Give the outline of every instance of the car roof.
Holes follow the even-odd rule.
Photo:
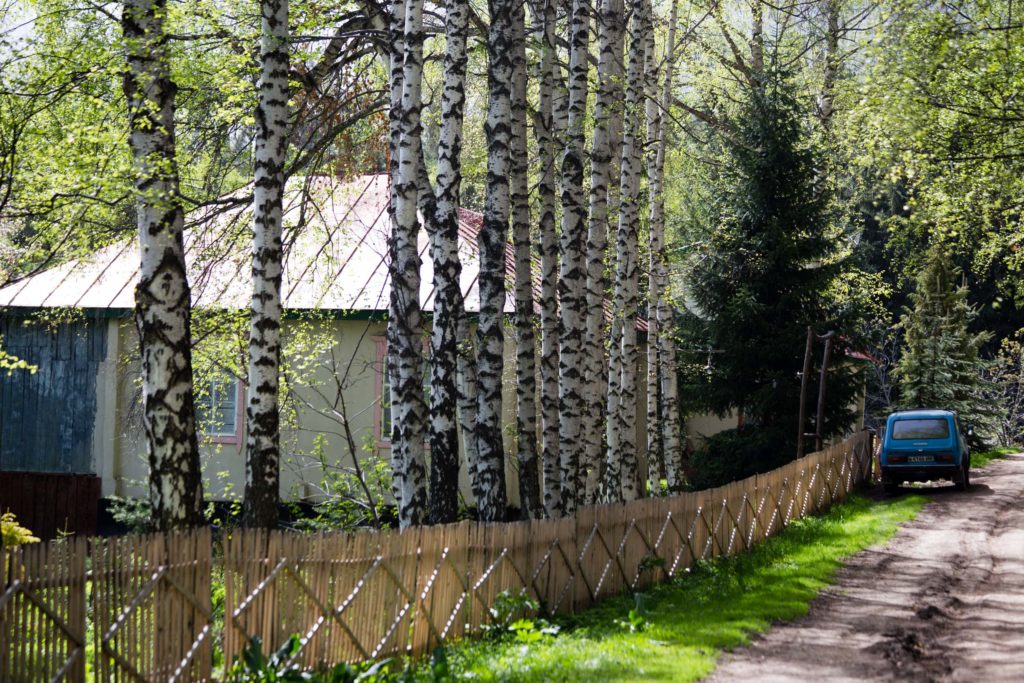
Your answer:
[[[942,418],[955,417],[956,413],[948,410],[934,409],[920,409],[916,410],[902,411],[893,413],[889,416],[889,420],[906,419],[935,418]]]

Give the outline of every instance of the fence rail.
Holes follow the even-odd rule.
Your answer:
[[[98,681],[211,681],[215,649],[230,663],[254,636],[272,649],[299,633],[302,648],[292,658],[306,667],[400,655],[421,655],[444,641],[478,632],[488,621],[496,597],[504,591],[531,596],[546,613],[575,612],[609,596],[646,587],[673,576],[701,559],[742,552],[803,516],[828,507],[870,476],[872,437],[864,431],[842,443],[769,472],[713,489],[677,496],[582,508],[574,518],[495,524],[469,522],[399,531],[300,535],[280,531],[233,530],[215,554],[211,530],[90,540],[76,538],[6,550],[0,571],[0,681],[84,680],[90,670]]]

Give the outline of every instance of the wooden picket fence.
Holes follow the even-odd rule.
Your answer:
[[[474,634],[492,618],[488,610],[502,592],[532,597],[547,614],[575,612],[611,595],[644,589],[679,573],[699,560],[743,552],[801,517],[829,507],[871,476],[872,437],[864,431],[842,443],[769,472],[713,489],[678,496],[583,508],[573,518],[497,524],[467,523],[384,532],[303,534],[275,531],[235,530],[215,546],[211,530],[102,539],[75,538],[7,550],[0,571],[0,681],[84,681],[89,670],[97,681],[208,681],[222,676],[213,666],[215,648],[228,664],[257,636],[269,651],[296,633],[302,646],[292,659],[310,668],[337,663],[427,653],[443,641]]]

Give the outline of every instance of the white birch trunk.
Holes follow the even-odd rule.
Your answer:
[[[388,366],[391,382],[393,488],[396,493],[399,521],[401,528],[424,523],[427,511],[427,497],[424,446],[425,429],[424,420],[425,408],[422,381],[422,324],[419,298],[420,282],[420,261],[417,243],[419,228],[417,213],[419,184],[421,83],[422,75],[422,0],[411,0],[404,6],[403,59],[401,74],[401,95],[397,145],[398,163],[393,172],[392,200],[394,213],[390,250],[391,297],[388,324]],[[393,29],[397,28],[400,2],[393,3]],[[394,98],[396,67],[392,64],[392,94]]]
[[[467,470],[472,491],[475,498],[481,486],[478,477],[479,449],[477,443],[476,427],[477,401],[477,358],[467,319],[463,316],[458,323],[458,357],[457,374],[458,396],[458,416],[467,463]]]
[[[608,417],[618,421],[618,451],[609,450],[607,456],[609,474],[618,471],[617,480],[609,476],[607,494],[611,500],[635,500],[640,495],[636,436],[638,355],[636,321],[638,313],[639,256],[638,251],[640,180],[642,165],[642,141],[640,137],[646,39],[651,31],[650,8],[645,0],[638,0],[633,8],[625,106],[625,119],[621,176],[621,197],[616,244],[617,255],[614,311],[621,318],[621,328],[619,368],[611,367],[610,374],[618,371],[619,382],[617,414]]]
[[[509,181],[510,172],[511,95],[513,71],[512,46],[512,13],[515,0],[489,0],[490,24],[488,35],[488,110],[485,126],[488,149],[486,197],[483,225],[479,236],[480,254],[480,309],[477,339],[478,374],[477,442],[479,451],[478,470],[479,491],[477,501],[481,520],[496,521],[504,518],[507,504],[502,433],[503,322],[505,297],[505,254],[510,212]]]
[[[584,338],[585,390],[586,409],[583,416],[581,434],[585,444],[582,467],[586,474],[586,484],[583,502],[589,504],[596,502],[597,486],[605,441],[602,435],[607,395],[607,367],[605,353],[606,326],[604,304],[607,288],[606,263],[609,199],[613,148],[620,148],[622,123],[622,61],[624,30],[623,0],[603,0],[598,17],[598,87],[595,99],[589,206],[589,226],[586,261],[586,334]]]
[[[588,88],[588,49],[590,13],[588,0],[573,0],[570,30],[568,118],[561,172],[562,223],[559,289],[561,330],[559,367],[561,415],[559,436],[562,513],[572,515],[586,492],[580,464],[584,449],[581,433],[582,417],[587,405],[584,396],[583,337],[585,330],[585,301],[586,269],[584,261],[584,247],[586,232],[586,210],[583,199],[584,151],[586,111]]]
[[[657,167],[657,159],[660,149],[661,103],[658,98],[657,85],[659,68],[654,49],[654,36],[647,36],[646,64],[644,72],[647,137],[646,158],[649,199],[648,249],[647,334],[646,354],[647,366],[646,386],[647,468],[647,489],[650,495],[659,495],[661,474],[665,465],[664,438],[662,417],[660,332],[657,316],[657,308],[662,294],[659,273],[660,264],[664,256],[664,232],[662,183]],[[670,25],[669,31],[674,32],[674,26]]]
[[[655,342],[648,338],[648,359],[649,367],[648,402],[655,396],[660,400],[656,410],[657,419],[652,421],[650,402],[648,406],[649,423],[659,424],[661,456],[663,460],[668,489],[671,494],[681,492],[683,485],[683,456],[678,401],[678,382],[675,345],[671,335],[674,325],[673,313],[668,297],[668,276],[665,246],[664,182],[667,130],[665,113],[671,101],[675,61],[678,1],[674,0],[671,9],[664,61],[665,69],[660,99],[654,100],[649,99],[647,104],[648,146],[651,151],[648,157],[649,225],[651,244],[650,278],[648,308],[648,325],[657,332]],[[651,348],[656,344],[656,367],[651,371]],[[656,81],[656,70],[652,70],[653,74],[652,82]]]
[[[751,62],[751,70],[759,88],[764,88],[764,8],[761,0],[751,0],[750,4],[752,16],[750,44]]]
[[[184,219],[176,160],[174,109],[176,86],[171,79],[164,23],[167,11],[166,0],[125,0],[122,17],[127,66],[124,78],[124,91],[128,105],[129,145],[132,156],[141,261],[135,296],[142,370],[143,423],[149,467],[149,494],[154,524],[160,530],[201,525],[203,497],[194,403],[190,324],[191,302],[185,267],[183,240]]]
[[[398,229],[396,211],[397,188],[400,182],[399,172],[400,160],[402,92],[403,81],[405,14],[405,3],[401,0],[392,0],[388,18],[387,34],[389,46],[388,50],[389,92],[389,149],[388,168],[391,191],[388,210],[392,233],[388,244],[390,264],[396,263],[396,256],[394,250],[394,240]],[[401,479],[394,473],[404,471],[404,464],[401,451],[392,447],[390,451],[390,462],[392,470],[392,494],[397,507],[402,499]],[[391,342],[392,330],[390,320],[386,334],[388,343],[386,366],[391,387],[394,379]],[[393,399],[390,395],[388,401],[389,407]]]
[[[463,112],[465,102],[466,40],[469,10],[466,0],[447,0],[445,25],[446,45],[441,106],[441,127],[438,144],[436,207],[436,230],[431,237],[435,295],[431,341],[431,396],[430,419],[431,464],[430,485],[430,522],[435,523],[455,522],[458,512],[459,439],[455,408],[458,402],[456,375],[459,361],[459,326],[463,316],[463,299],[460,282],[461,266],[458,250],[458,214],[460,201]]]
[[[830,130],[834,112],[835,86],[838,77],[841,58],[839,51],[840,25],[840,9],[839,0],[823,0],[826,24],[824,64],[824,70],[821,90],[817,99],[817,114],[823,129],[827,134]]]
[[[541,283],[540,316],[541,320],[541,411],[542,433],[541,446],[544,510],[548,517],[558,516],[561,505],[559,455],[559,381],[558,377],[559,329],[557,294],[558,260],[558,240],[556,224],[556,150],[554,134],[554,92],[557,86],[554,72],[557,68],[555,38],[556,14],[554,0],[544,0],[541,28],[541,57],[539,67],[538,115],[535,127],[540,169],[538,188]]]
[[[542,515],[542,504],[539,486],[538,455],[537,451],[536,358],[535,319],[530,228],[531,224],[528,181],[527,106],[527,63],[524,6],[518,2],[512,9],[512,56],[513,60],[511,106],[511,167],[510,190],[515,266],[515,321],[516,345],[517,449],[519,496],[523,518],[536,519]]]
[[[281,342],[281,319],[282,237],[284,170],[288,147],[289,51],[288,0],[260,0],[261,28],[259,98],[255,117],[257,126],[254,188],[252,266],[252,296],[250,314],[246,460],[246,478],[243,505],[243,523],[248,526],[273,527],[277,525],[280,481],[279,373]]]

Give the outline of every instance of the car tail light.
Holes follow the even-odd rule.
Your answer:
[[[888,463],[903,463],[907,462],[907,455],[898,455],[892,454],[887,457]]]
[[[953,462],[954,458],[952,454],[938,454],[934,456],[935,460],[939,462]]]

